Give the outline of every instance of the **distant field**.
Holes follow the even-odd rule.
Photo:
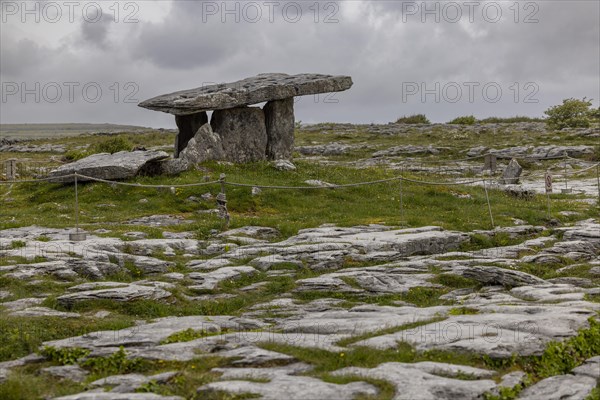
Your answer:
[[[104,133],[127,132],[142,132],[151,130],[151,128],[127,125],[105,124],[69,123],[63,124],[0,124],[0,138],[36,139],[62,137],[77,136],[86,133]]]

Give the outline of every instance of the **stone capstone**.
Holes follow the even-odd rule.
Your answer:
[[[139,106],[147,109],[169,113],[180,116],[199,113],[204,111],[228,109],[271,101],[288,99],[298,96],[343,91],[351,88],[353,83],[350,76],[336,76],[317,74],[308,74],[290,75],[279,73],[267,73],[234,82],[206,86],[159,96],[142,102]]]

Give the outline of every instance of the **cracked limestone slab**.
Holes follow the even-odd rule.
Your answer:
[[[215,333],[220,332],[224,329],[233,330],[249,330],[265,328],[267,324],[255,319],[226,316],[188,316],[184,317],[172,317],[160,318],[154,322],[114,331],[102,331],[92,332],[79,336],[46,342],[42,346],[51,346],[59,348],[80,347],[94,350],[98,348],[117,348],[121,346],[128,347],[140,347],[157,346],[163,340],[175,333],[190,329]]]
[[[245,275],[252,275],[258,271],[254,268],[249,266],[230,266],[226,267],[223,267],[216,270],[204,273],[194,272],[187,275],[191,279],[196,283],[187,287],[191,290],[199,291],[212,290],[216,289],[219,283],[228,280],[233,280],[238,279]]]
[[[597,387],[598,381],[590,376],[580,375],[572,375],[569,374],[550,377],[540,381],[534,385],[523,390],[518,397],[519,400],[583,400],[587,399],[593,389]]]
[[[559,341],[576,335],[578,330],[587,326],[587,319],[597,313],[586,306],[585,301],[580,304],[566,305],[513,306],[495,305],[478,307],[479,314],[469,315],[452,315],[445,320],[394,333],[374,337],[355,343],[351,346],[366,346],[381,349],[397,348],[397,342],[407,342],[422,351],[434,349],[484,354],[494,358],[506,358],[516,353],[522,356],[537,355],[542,353],[547,343],[551,341]]]
[[[370,305],[362,305],[349,309],[309,313],[297,318],[293,317],[280,322],[276,327],[286,332],[312,334],[320,333],[357,335],[389,328],[396,327],[420,321],[426,321],[438,317],[446,315],[451,307],[439,306],[423,308],[405,306],[401,307]]]
[[[429,400],[433,399],[448,400],[460,399],[465,400],[474,400],[482,398],[483,394],[497,387],[493,380],[460,380],[434,374],[446,371],[463,371],[468,374],[474,372],[468,367],[456,366],[440,367],[436,370],[432,370],[430,365],[424,366],[419,363],[413,364],[392,362],[382,364],[372,369],[352,367],[346,368],[331,373],[336,376],[355,376],[374,379],[385,380],[395,386],[396,390],[393,400]]]
[[[277,374],[272,376],[269,382],[262,383],[239,380],[234,380],[215,382],[204,385],[199,388],[197,392],[206,394],[217,391],[224,391],[229,393],[238,394],[249,393],[259,395],[262,400],[279,400],[283,399],[294,400],[319,399],[344,400],[350,400],[361,396],[369,395],[373,396],[378,394],[378,389],[372,385],[362,382],[354,382],[346,384],[336,384],[325,382],[316,378],[305,376],[296,376],[284,374]]]

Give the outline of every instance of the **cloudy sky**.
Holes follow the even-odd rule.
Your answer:
[[[330,96],[297,98],[296,119],[305,122],[387,123],[405,114],[424,113],[434,122],[444,122],[456,116],[472,114],[478,117],[523,115],[542,116],[545,109],[568,97],[600,99],[600,1],[429,1],[425,2],[377,1],[179,1],[0,1],[0,78],[2,85],[0,123],[81,122],[130,124],[158,127],[175,127],[172,116],[139,108],[137,102],[161,94],[216,83],[232,81],[265,72],[303,73],[311,72],[353,76],[353,89]]]

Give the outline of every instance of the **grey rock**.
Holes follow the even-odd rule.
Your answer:
[[[260,195],[262,193],[262,189],[261,189],[258,187],[252,187],[251,191],[251,195],[254,197]]]
[[[420,363],[412,364],[391,362],[382,364],[375,368],[370,369],[351,367],[333,372],[335,376],[356,376],[387,381],[397,388],[393,400],[420,400],[443,399],[452,400],[457,399],[474,400],[482,398],[484,393],[493,389],[497,385],[491,380],[466,380],[454,379],[443,376],[439,376],[434,374],[448,370],[461,370],[465,368],[460,366],[451,366],[447,368],[442,367],[438,370],[432,370],[429,366],[423,367]],[[471,368],[462,373],[472,373]]]
[[[509,163],[505,170],[503,172],[502,177],[500,180],[500,184],[516,184],[519,182],[519,178],[523,170],[516,159],[513,158]]]
[[[303,146],[299,147],[296,149],[300,154],[308,156],[324,156],[341,155],[345,154],[350,150],[354,148],[355,146],[344,144],[337,142],[331,142],[323,145]]]
[[[387,149],[375,152],[373,155],[374,158],[383,157],[391,157],[404,155],[425,154],[439,154],[440,150],[435,148],[432,146],[425,146],[407,145],[402,146],[397,146]]]
[[[100,299],[109,300],[120,302],[125,302],[142,299],[160,300],[171,296],[171,293],[159,288],[130,284],[125,286],[85,291],[62,295],[57,298],[57,302],[62,305],[68,307],[78,302],[88,300],[96,300]]]
[[[107,386],[115,386],[109,391],[113,393],[131,393],[140,387],[150,382],[155,382],[159,384],[163,384],[166,383],[178,374],[178,372],[165,372],[160,374],[150,375],[133,374],[119,375],[114,375],[91,382],[89,386],[93,388]]]
[[[196,164],[211,160],[222,160],[225,156],[222,140],[220,136],[213,132],[211,125],[206,123],[198,129],[196,133],[189,141],[186,147],[179,153],[179,158],[190,164]]]
[[[452,351],[462,351],[488,355],[493,358],[506,358],[516,353],[522,356],[537,355],[542,353],[547,343],[576,335],[577,330],[587,326],[587,318],[595,314],[592,303],[575,303],[571,305],[499,305],[477,306],[479,314],[450,316],[446,320],[390,334],[378,336],[355,343],[353,346],[370,346],[381,349],[395,348],[399,340],[410,343],[420,350],[438,349]]]
[[[230,267],[223,267],[213,271],[204,273],[194,272],[188,274],[188,278],[192,279],[196,283],[188,287],[191,290],[197,291],[214,290],[220,282],[227,280],[233,280],[241,278],[244,275],[251,275],[257,272],[255,268],[248,266],[234,266]]]
[[[259,161],[266,159],[267,139],[267,135],[264,114],[260,108],[254,107],[239,107],[225,110],[215,111],[212,116],[211,123],[212,130],[221,138],[224,155],[223,160],[238,163],[243,163]]]
[[[322,334],[349,334],[358,335],[393,327],[397,327],[419,321],[426,321],[447,313],[449,307],[441,306],[424,308],[366,305],[362,306],[356,306],[348,310],[329,310],[320,312],[316,310],[298,317],[283,321],[278,324],[277,328],[289,333]]]
[[[235,82],[222,84],[210,85],[160,96],[141,102],[139,106],[148,109],[170,113],[176,115],[188,115],[204,111],[228,109],[242,106],[256,104],[276,100],[282,100],[305,95],[342,91],[349,89],[352,85],[352,78],[345,76],[337,76],[314,74],[291,75],[274,73],[260,75]]]
[[[152,215],[150,216],[142,217],[131,220],[125,222],[126,224],[148,226],[152,227],[177,225],[194,223],[195,222],[191,220],[187,220],[180,216],[166,215]]]
[[[529,152],[532,148],[531,146],[517,146],[515,147],[507,148],[499,150],[497,149],[489,149],[489,153],[496,155],[497,158],[522,158],[527,156]]]
[[[294,171],[297,169],[296,167],[291,161],[287,160],[281,160],[281,159],[273,162],[273,166],[278,170],[283,171]]]
[[[93,350],[104,349],[109,349],[110,353],[118,351],[120,346],[127,348],[150,348],[159,347],[160,342],[167,338],[172,334],[190,329],[214,333],[222,331],[223,329],[239,331],[248,330],[255,330],[264,328],[268,325],[256,319],[227,316],[189,316],[185,317],[169,317],[157,319],[153,322],[119,330],[91,332],[80,336],[46,342],[42,346],[53,346],[57,348],[65,348],[80,347]],[[222,340],[221,336],[209,337],[198,339],[199,342],[205,342],[212,338],[216,341]],[[231,334],[232,341],[241,338],[238,333]],[[189,360],[198,356],[193,353],[187,354]],[[181,346],[181,342],[171,344]],[[252,332],[247,332],[250,338]],[[246,332],[242,336],[246,337]],[[257,339],[256,343],[261,340]]]
[[[543,146],[535,147],[532,151],[531,157],[539,159],[548,159],[564,157],[565,154],[571,157],[576,158],[586,156],[594,153],[594,149],[593,146],[580,145],[578,146],[555,146],[552,145],[548,146]]]
[[[310,186],[323,187],[335,187],[336,185],[323,181],[319,180],[307,180],[303,183],[305,183]]]
[[[76,172],[83,175],[108,180],[118,180],[131,178],[137,175],[147,163],[155,162],[167,158],[168,154],[161,151],[139,151],[127,152],[124,151],[112,154],[103,153],[95,154],[72,163],[66,164],[50,172],[48,176],[55,179],[56,182],[74,182],[74,177],[65,177]],[[85,181],[89,179],[79,177],[78,181]]]
[[[269,227],[253,226],[247,226],[239,228],[232,229],[219,234],[218,237],[236,238],[237,237],[250,237],[259,239],[268,240],[274,239],[280,237],[281,235],[280,231],[274,228]]]
[[[15,311],[9,314],[13,316],[36,317],[45,317],[68,318],[79,318],[81,314],[70,312],[64,312],[55,310],[45,307],[30,307],[22,310]]]
[[[585,363],[573,369],[570,373],[577,375],[583,375],[591,377],[600,380],[600,356],[596,356],[586,360]]]
[[[152,393],[124,393],[102,392],[85,392],[77,394],[54,398],[53,400],[185,400],[181,397],[177,396],[163,396]]]
[[[175,140],[175,145],[174,158],[178,158],[181,151],[187,147],[189,142],[197,133],[200,127],[208,123],[208,117],[206,111],[193,114],[176,116],[176,124],[179,130]]]
[[[265,117],[267,136],[267,158],[272,160],[287,159],[291,159],[294,147],[294,130],[295,126],[294,111],[294,99],[291,97],[286,99],[269,101],[263,109]]]
[[[502,376],[501,381],[498,385],[498,387],[512,388],[518,385],[522,385],[527,377],[526,373],[522,371],[515,371],[506,374]]]
[[[524,400],[585,400],[597,384],[597,380],[589,376],[577,375],[558,375],[543,380],[523,390],[517,399]]]
[[[45,300],[42,298],[23,298],[13,301],[0,303],[0,305],[10,311],[16,311],[23,310],[27,308],[41,304]]]
[[[329,399],[333,400],[352,399],[360,395],[376,395],[379,391],[373,386],[363,382],[354,382],[346,384],[334,384],[325,382],[318,379],[306,376],[295,376],[282,373],[280,374],[273,374],[270,381],[266,383],[232,380],[220,382],[215,382],[204,385],[199,388],[198,392],[202,394],[206,394],[217,391],[224,391],[229,393],[238,394],[249,393],[259,395],[261,399],[268,400],[279,400],[284,399],[295,400],[318,399]]]
[[[486,285],[501,285],[507,287],[512,287],[536,284],[545,284],[544,280],[535,276],[519,271],[512,270],[491,266],[470,266],[472,267],[467,267],[461,272],[462,276],[475,280]]]
[[[43,368],[40,371],[62,379],[68,379],[77,382],[81,382],[85,379],[89,372],[76,365],[65,365],[63,366],[55,366]]]
[[[576,301],[585,299],[586,289],[585,289],[569,284],[554,284],[546,283],[527,286],[516,287],[510,290],[510,294],[530,301],[549,302]]]

